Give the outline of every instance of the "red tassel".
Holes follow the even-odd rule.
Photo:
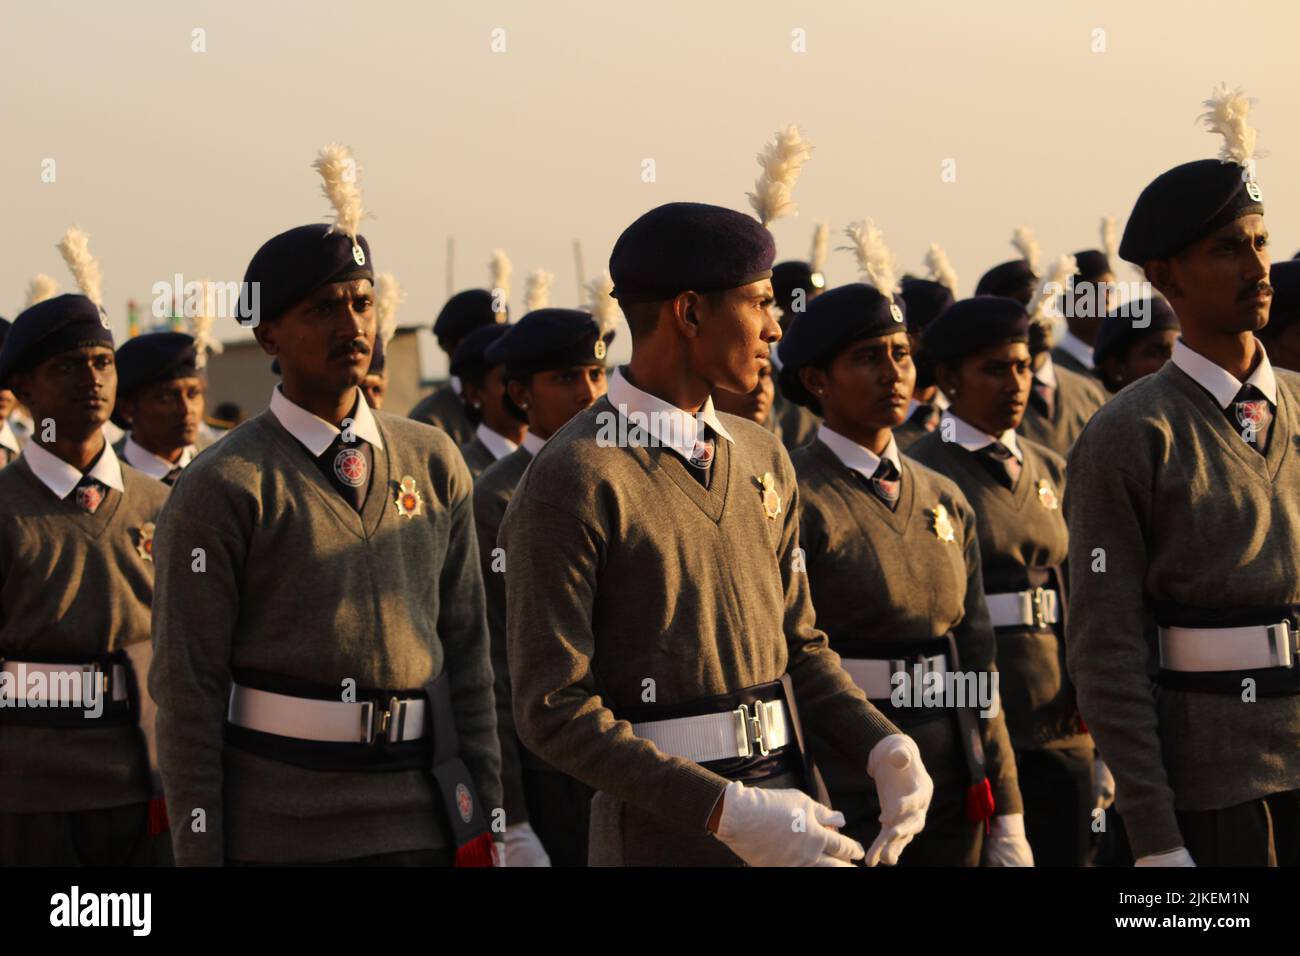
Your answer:
[[[980,783],[969,786],[966,797],[966,814],[969,822],[977,822],[984,821],[987,833],[990,821],[994,813],[995,803],[989,780],[985,777]]]
[[[1076,715],[1080,734],[1090,734],[1090,732],[1081,713],[1076,712]]]
[[[485,832],[457,849],[454,863],[455,867],[493,867],[493,840],[491,832]]]
[[[160,797],[150,798],[148,805],[148,833],[151,838],[169,831],[169,822],[164,798]]]

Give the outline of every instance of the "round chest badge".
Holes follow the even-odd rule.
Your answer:
[[[367,465],[363,454],[358,450],[350,448],[344,448],[336,456],[333,466],[335,474],[341,482],[351,487],[359,487],[366,481],[367,473]]]
[[[463,783],[457,785],[455,793],[456,805],[463,822],[469,823],[473,814],[473,802],[468,789]]]
[[[694,443],[689,460],[690,464],[698,468],[704,468],[710,465],[714,456],[714,445],[710,442],[702,441],[697,439]]]

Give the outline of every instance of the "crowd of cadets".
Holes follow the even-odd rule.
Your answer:
[[[751,216],[714,206],[675,202],[647,211],[621,234],[610,258],[613,295],[632,332],[630,363],[608,370],[609,312],[537,308],[512,323],[489,289],[452,295],[432,327],[454,376],[404,417],[380,410],[387,381],[375,319],[371,249],[352,222],[296,227],[265,242],[246,269],[265,303],[255,336],[282,376],[267,410],[213,441],[204,432],[202,345],[183,333],[143,334],[117,349],[93,289],[35,303],[0,331],[0,658],[6,695],[0,713],[0,864],[815,865],[1300,864],[1300,559],[1300,261],[1270,263],[1261,191],[1241,155],[1180,165],[1152,181],[1133,207],[1119,252],[1154,285],[1136,323],[1109,298],[1102,319],[1066,307],[1068,330],[1055,345],[1039,304],[1042,277],[1026,257],[992,267],[966,300],[939,280],[894,276],[864,257],[862,281],[827,290],[817,264],[774,261],[772,234]],[[1086,249],[1070,296],[1106,289],[1119,263]],[[68,671],[93,675],[100,713],[71,686],[29,684]],[[943,677],[969,674],[973,700]]]

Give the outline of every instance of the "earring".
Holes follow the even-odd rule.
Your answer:
[[[525,403],[520,403],[520,406],[521,410],[527,410],[529,404]]]

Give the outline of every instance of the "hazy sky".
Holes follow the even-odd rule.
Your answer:
[[[540,265],[556,274],[552,304],[577,304],[572,241],[581,240],[588,277],[605,267],[614,238],[639,213],[664,201],[697,199],[742,208],[758,170],[753,156],[780,126],[797,122],[816,149],[796,189],[800,215],[774,225],[780,256],[805,258],[816,220],[828,217],[836,234],[851,219],[875,217],[905,269],[918,270],[928,241],[944,244],[968,294],[982,270],[1015,254],[1008,243],[1014,225],[1030,224],[1048,256],[1097,245],[1101,215],[1126,216],[1142,186],[1169,165],[1215,155],[1219,141],[1194,123],[1202,101],[1221,79],[1259,98],[1251,121],[1261,130],[1259,176],[1279,259],[1300,246],[1300,89],[1295,43],[1300,27],[1300,3],[1191,2],[799,3],[787,2],[368,2],[3,2],[0,9],[0,178],[4,215],[0,262],[0,314],[15,315],[31,274],[45,272],[72,286],[54,245],[68,224],[82,225],[103,262],[106,304],[120,333],[128,297],[147,303],[152,285],[181,271],[188,279],[239,280],[255,248],[277,231],[328,216],[312,161],[318,146],[337,139],[355,150],[370,218],[364,226],[378,268],[393,271],[409,292],[401,324],[429,323],[445,298],[445,240],[456,237],[456,287],[486,285],[491,249],[503,247],[515,265],[513,312],[520,315],[525,272]],[[833,285],[855,278],[850,254],[833,251],[827,272]],[[956,160],[956,183],[940,180],[943,160]],[[657,181],[642,182],[642,160],[655,160]],[[491,51],[493,28],[504,29],[506,52]],[[56,161],[56,182],[40,180],[45,159]],[[206,52],[192,52],[194,29],[205,30]],[[794,30],[804,30],[807,52],[792,51]],[[1105,52],[1092,52],[1097,29],[1104,30]]]

